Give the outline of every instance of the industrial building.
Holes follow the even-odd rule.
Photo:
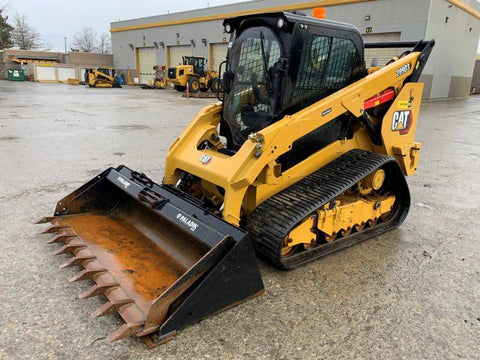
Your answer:
[[[436,45],[433,53],[423,73],[421,80],[425,83],[424,98],[436,99],[462,97],[467,96],[470,91],[480,32],[480,4],[474,0],[324,0],[305,2],[297,0],[256,0],[234,4],[115,22],[111,23],[112,46],[114,64],[121,73],[137,78],[140,83],[151,83],[156,75],[153,68],[179,64],[183,55],[203,56],[207,58],[210,69],[216,69],[225,58],[229,37],[223,30],[222,22],[225,18],[262,12],[299,11],[311,16],[313,8],[325,6],[327,19],[354,24],[360,31],[365,42],[394,41],[411,41],[423,39],[435,39]],[[373,58],[377,58],[379,66],[406,49],[368,49],[366,53],[367,67]]]
[[[35,81],[46,82],[67,82],[69,78],[83,81],[84,77],[85,69],[92,67],[113,66],[113,56],[110,54],[104,54],[80,52],[72,52],[68,53],[41,51],[10,49],[0,51],[0,80],[7,79],[7,70],[17,70],[22,71],[23,78]]]

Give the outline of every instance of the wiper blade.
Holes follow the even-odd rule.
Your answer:
[[[262,57],[264,68],[264,76],[266,84],[267,89],[270,93],[273,87],[271,78],[267,68],[268,64],[267,63],[267,59],[265,51],[264,41],[265,41],[264,33],[260,30],[260,43],[261,47]]]

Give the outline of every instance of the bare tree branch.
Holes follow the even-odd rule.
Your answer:
[[[98,45],[98,52],[105,54],[111,53],[112,49],[111,48],[111,40],[110,36],[106,33],[102,33],[100,36],[100,39]]]
[[[17,13],[14,19],[14,29],[12,32],[12,39],[14,43],[18,47],[23,50],[27,50],[36,49],[41,47],[41,41],[40,34],[33,28],[27,23],[26,18],[24,14],[20,15]]]
[[[80,51],[87,52],[94,52],[97,47],[97,34],[92,27],[85,27],[79,32],[75,33],[73,37],[72,46],[76,48]]]

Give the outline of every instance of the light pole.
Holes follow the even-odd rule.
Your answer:
[[[67,37],[64,37],[64,42],[65,50],[65,54],[67,54]]]

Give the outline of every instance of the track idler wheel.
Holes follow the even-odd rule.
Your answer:
[[[365,196],[369,194],[375,190],[379,190],[382,186],[384,182],[385,178],[385,171],[382,169],[378,169],[367,176],[363,179],[357,183],[357,190],[359,194]]]

